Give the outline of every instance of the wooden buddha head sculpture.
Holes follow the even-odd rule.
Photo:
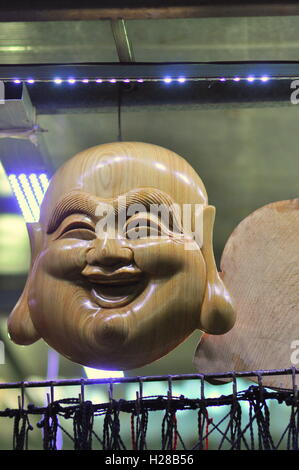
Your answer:
[[[213,256],[212,237],[215,209],[209,205],[205,188],[200,178],[185,160],[171,151],[156,145],[132,142],[121,142],[96,146],[78,154],[63,165],[53,177],[42,204],[39,223],[28,224],[32,254],[31,268],[23,294],[9,318],[8,327],[11,339],[18,344],[30,344],[42,337],[50,346],[72,361],[91,367],[122,370],[134,368],[147,364],[167,354],[197,329],[213,334],[223,334],[233,326],[235,317],[230,298],[218,274]],[[202,244],[197,243],[184,228],[180,215],[172,214],[170,226],[164,225],[162,218],[151,213],[149,207],[156,204],[167,208],[193,204],[202,206]],[[107,214],[105,231],[98,230]],[[186,244],[193,240],[192,249],[186,249]],[[136,205],[145,208],[136,212]]]

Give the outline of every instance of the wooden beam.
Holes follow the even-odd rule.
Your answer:
[[[159,19],[221,17],[277,16],[288,16],[299,15],[299,3],[295,0],[289,0],[285,2],[274,0],[251,1],[231,0],[200,0],[194,1],[172,0],[165,5],[166,2],[147,0],[136,0],[126,1],[126,7],[123,7],[124,2],[120,0],[102,1],[100,5],[94,6],[94,2],[86,1],[83,5],[77,1],[59,1],[44,2],[34,7],[19,1],[4,2],[0,9],[0,21],[5,22],[14,21],[18,22],[35,21],[115,20],[122,19],[130,20],[135,19]]]

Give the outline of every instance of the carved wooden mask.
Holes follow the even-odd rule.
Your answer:
[[[93,367],[122,370],[139,367],[155,360],[168,353],[185,339],[197,328],[212,334],[223,334],[233,326],[235,317],[229,295],[216,269],[212,245],[212,237],[215,209],[209,205],[205,188],[200,178],[186,161],[175,153],[156,145],[132,142],[99,145],[78,154],[61,167],[53,177],[42,204],[40,222],[28,225],[32,254],[31,267],[23,294],[9,318],[8,326],[11,339],[18,344],[30,344],[42,337],[49,345],[74,362]],[[203,244],[188,250],[185,245],[191,235],[181,228],[174,230],[174,222],[166,229],[160,219],[151,215],[147,209],[126,219],[121,233],[112,232],[107,225],[105,234],[99,237],[96,229],[104,215],[96,209],[106,204],[115,207],[116,218],[120,216],[119,196],[128,204],[141,204],[147,208],[152,204],[172,205],[199,204],[203,206]],[[136,238],[128,237],[130,220],[138,223],[141,235]],[[156,236],[148,232],[148,220],[156,229]]]

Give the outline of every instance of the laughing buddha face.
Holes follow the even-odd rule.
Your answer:
[[[40,223],[28,224],[32,254],[31,268],[23,294],[9,318],[8,327],[12,340],[19,344],[30,344],[41,337],[53,348],[72,361],[91,367],[124,370],[143,366],[167,354],[191,334],[197,328],[211,334],[223,334],[233,326],[235,319],[230,297],[217,272],[212,249],[212,237],[215,209],[208,205],[206,191],[200,178],[185,160],[171,151],[151,144],[122,142],[97,146],[79,153],[58,170],[52,179],[41,207]],[[150,206],[154,204],[170,207],[197,204],[203,207],[202,228],[202,245],[194,242],[192,249],[185,249],[192,236],[174,216],[167,228],[162,218],[151,213]],[[112,206],[113,217],[107,218],[105,231],[98,231],[106,212],[100,209]],[[142,204],[143,210],[130,212],[130,207]]]

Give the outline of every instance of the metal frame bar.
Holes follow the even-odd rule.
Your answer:
[[[24,84],[16,94],[18,98],[8,99],[1,105],[0,126],[0,144],[1,158],[4,168],[7,173],[13,173],[16,171],[22,173],[27,169],[32,172],[39,171],[42,173],[47,167],[46,163],[48,160],[45,144],[41,130],[36,124],[36,110],[33,105],[27,89]]]
[[[159,82],[128,84],[124,83],[112,84],[107,83],[99,85],[94,83],[86,84],[56,86],[52,83],[37,83],[30,88],[30,96],[38,114],[97,113],[117,112],[119,92],[121,87],[122,99],[122,112],[138,111],[143,107],[147,110],[167,110],[223,109],[247,107],[272,106],[294,106],[291,102],[291,80],[271,80],[267,83],[258,82],[253,84],[245,80],[238,82],[228,81],[224,82],[216,81],[207,81],[189,82],[183,85],[176,83],[169,85]],[[5,86],[7,99],[19,86],[9,83]]]
[[[132,46],[127,30],[125,22],[123,19],[118,20],[111,20],[111,27],[118,56],[120,62],[135,62],[134,55]]]
[[[30,388],[45,387],[70,386],[83,386],[105,384],[115,384],[148,382],[165,381],[192,380],[206,380],[213,379],[213,380],[229,378],[244,378],[270,376],[299,374],[299,369],[292,367],[291,368],[275,370],[260,370],[236,372],[230,372],[215,374],[191,374],[169,375],[151,376],[129,377],[112,378],[92,379],[87,379],[81,378],[75,379],[53,380],[29,382],[25,381],[21,382],[4,383],[0,383],[0,389]]]
[[[23,81],[33,79],[36,81],[54,81],[56,76],[63,80],[67,80],[71,77],[80,80],[86,79],[95,80],[99,78],[106,80],[113,78],[117,80],[129,79],[136,80],[142,78],[143,80],[156,81],[163,80],[168,76],[175,78],[183,76],[188,80],[217,80],[223,77],[228,79],[232,79],[237,76],[244,79],[250,75],[259,76],[267,75],[272,78],[283,79],[293,79],[299,77],[299,61],[288,62],[242,62],[192,63],[188,62],[172,63],[109,63],[65,64],[12,64],[0,66],[0,80],[12,81],[16,79]]]

